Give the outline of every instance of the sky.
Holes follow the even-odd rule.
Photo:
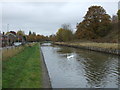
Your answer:
[[[76,24],[81,22],[87,11],[90,6],[95,5],[101,6],[106,10],[107,14],[111,15],[111,16],[116,14],[118,9],[118,0],[106,1],[106,2],[101,0],[101,3],[99,0],[99,2],[88,0],[84,0],[83,2],[79,2],[75,0],[73,1],[66,1],[57,2],[53,1],[39,2],[18,2],[4,2],[0,3],[0,18],[1,16],[0,25],[1,23],[0,30],[1,32],[1,30],[5,32],[10,31],[14,31],[23,30],[27,35],[29,31],[36,32],[36,34],[47,35],[55,34],[62,24],[67,24],[71,25],[72,30],[75,31],[76,29]]]

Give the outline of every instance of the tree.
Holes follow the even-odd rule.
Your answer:
[[[47,37],[46,37],[42,35],[39,35],[39,33],[36,37],[36,41],[39,42],[39,41],[43,41],[47,40]]]
[[[41,35],[38,34],[36,37],[36,41],[38,42],[43,40],[42,39]]]
[[[91,6],[88,10],[85,16],[84,15],[84,20],[82,22],[77,25],[77,29],[76,34],[77,37],[86,38],[84,37],[91,39],[97,38],[98,37],[102,37],[106,35],[109,31],[111,23],[110,17],[107,13],[106,15],[106,12],[103,7],[99,6]],[[80,36],[81,35],[83,36]]]
[[[56,39],[56,35],[53,34],[49,36],[49,40],[54,41],[52,42],[58,41]]]
[[[23,38],[26,42],[27,39],[26,36],[23,36]]]
[[[65,30],[71,30],[71,26],[68,24],[62,24],[61,27]]]
[[[34,42],[36,40],[34,35],[32,34],[27,36],[27,41],[32,42]]]
[[[39,33],[37,36],[35,32],[33,32],[29,31],[29,35],[27,37],[27,41],[32,42],[36,42],[48,40],[48,37],[43,35],[39,35]]]
[[[25,35],[24,31],[20,30],[18,32],[17,30],[17,35],[18,41],[22,42],[26,41],[24,39],[26,38],[24,37]]]
[[[70,25],[64,24],[63,23],[62,28],[60,28],[56,34],[56,37],[57,41],[69,41],[73,39],[73,33],[70,29]]]
[[[57,41],[64,41],[63,38],[64,33],[64,29],[61,28],[57,30],[59,31],[56,33],[56,37]]]
[[[33,35],[36,36],[36,34],[37,33],[33,32]]]
[[[112,18],[112,23],[117,23],[118,21],[118,16],[117,15],[113,15]]]
[[[29,33],[30,36],[32,34],[30,30]]]
[[[1,33],[4,35],[5,35],[5,32]]]
[[[6,35],[7,35],[11,32],[6,32],[5,36]]]
[[[117,13],[118,17],[118,20],[120,20],[120,8]]]
[[[20,30],[18,32],[17,30],[17,35],[20,36],[24,36],[25,35],[24,31]]]

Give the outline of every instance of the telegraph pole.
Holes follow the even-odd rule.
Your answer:
[[[7,32],[9,32],[9,24],[7,24]],[[7,35],[7,43],[9,46],[9,39]]]
[[[7,24],[7,32],[9,32],[9,24]]]

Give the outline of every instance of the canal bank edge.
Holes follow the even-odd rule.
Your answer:
[[[42,66],[42,77],[43,75],[42,82],[43,80],[42,84],[43,82],[43,88],[52,88],[51,82],[50,79],[47,68],[44,58],[43,53],[41,49],[41,47],[39,43],[40,51],[40,55]]]
[[[78,45],[80,46],[76,45],[72,45],[65,43],[54,42],[53,44],[56,45],[64,46],[76,48],[84,49],[94,51],[106,53],[118,55],[120,55],[120,50],[116,50],[116,49],[113,50],[101,48],[93,47],[86,46],[82,46]]]

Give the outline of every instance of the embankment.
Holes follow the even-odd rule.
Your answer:
[[[10,47],[6,47],[1,49],[2,53],[2,60],[5,60],[15,55],[20,52],[25,48],[22,46],[14,47],[16,46],[12,46]]]
[[[95,51],[107,53],[113,54],[120,55],[120,48],[118,43],[97,43],[93,42],[89,43],[85,42],[87,43],[84,42],[78,43],[73,42],[75,43],[67,42],[55,42],[52,44],[58,45],[72,47],[77,48],[90,50]]]
[[[26,45],[23,50],[10,58],[7,59],[2,61],[2,87],[5,88],[43,88],[42,81],[42,64],[40,59],[40,55],[39,46],[38,44],[29,44],[31,45]]]
[[[41,59],[42,73],[42,79],[43,83],[42,81],[43,85],[43,88],[52,88],[51,81],[50,83],[50,78],[48,72],[48,71],[44,58],[43,53],[41,49],[41,46],[40,49],[40,58],[41,56],[40,60]]]
[[[24,47],[31,46],[32,46],[36,43],[29,43],[24,45],[14,46],[4,47],[0,49],[1,54],[2,58],[1,56],[2,60],[5,60],[16,55],[17,54],[21,52],[26,48]]]

